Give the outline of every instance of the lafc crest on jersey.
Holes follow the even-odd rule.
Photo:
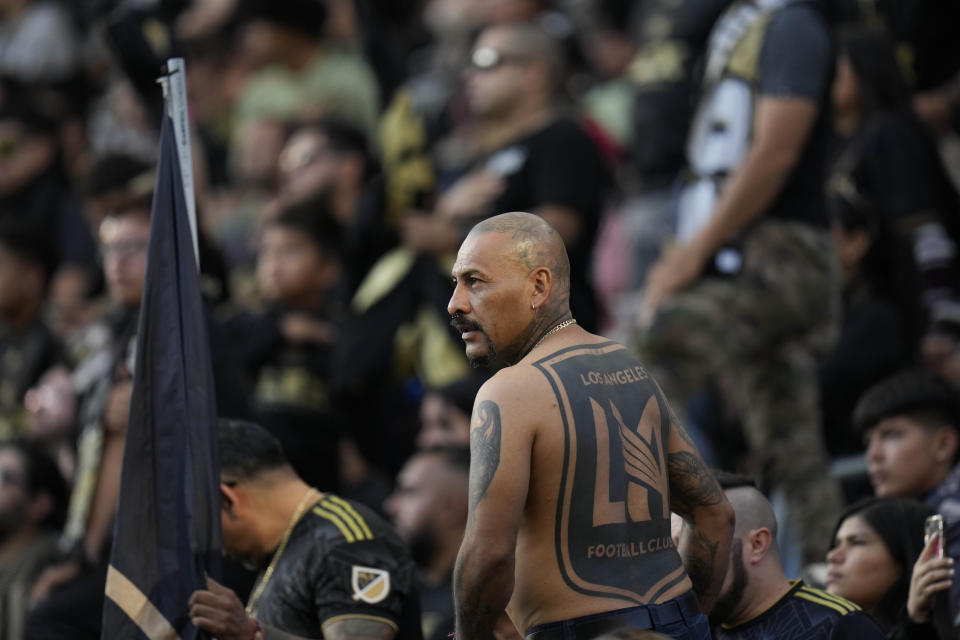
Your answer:
[[[353,591],[353,599],[362,601],[371,604],[375,604],[384,600],[390,592],[390,576],[388,571],[379,569],[354,565],[352,569],[351,583]]]

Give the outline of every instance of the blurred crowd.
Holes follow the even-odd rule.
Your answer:
[[[842,505],[873,493],[929,500],[953,523],[960,519],[960,410],[960,141],[960,5],[916,0],[805,1],[829,27],[830,40],[810,45],[825,72],[816,82],[788,84],[814,105],[797,154],[783,170],[796,178],[769,195],[781,217],[829,231],[830,244],[799,234],[777,236],[758,250],[745,234],[716,249],[677,291],[700,279],[739,284],[709,305],[670,306],[662,276],[696,232],[699,199],[708,189],[735,191],[739,156],[725,165],[728,149],[765,139],[756,121],[739,116],[737,97],[720,96],[724,75],[764,60],[762,36],[749,51],[750,30],[784,2],[759,2],[761,16],[729,13],[755,3],[711,0],[0,0],[0,637],[20,640],[31,616],[51,622],[92,616],[72,595],[102,592],[119,483],[164,98],[157,80],[168,57],[185,57],[202,272],[220,416],[257,421],[277,437],[296,472],[309,484],[388,513],[421,568],[424,631],[443,637],[450,628],[449,577],[466,514],[466,451],[472,401],[487,372],[472,371],[447,314],[452,260],[466,232],[480,219],[509,210],[531,211],[549,220],[566,242],[571,264],[571,308],[579,324],[639,349],[712,466],[748,473],[786,514],[781,532],[786,563],[796,571],[825,552]],[[783,91],[761,63],[756,75],[744,70],[746,96]],[[804,367],[772,345],[796,327],[804,328]],[[796,278],[794,254],[812,255],[824,248],[815,277]],[[735,302],[748,296],[789,301],[773,312]],[[744,290],[740,272],[761,273],[785,272]],[[742,326],[717,321],[733,306],[750,321]],[[895,487],[899,465],[926,475]],[[758,445],[772,432],[785,452]],[[910,437],[919,438],[906,462],[899,459]],[[245,576],[237,566],[232,586],[242,593]]]

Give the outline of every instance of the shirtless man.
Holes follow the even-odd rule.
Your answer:
[[[652,628],[677,638],[709,639],[706,616],[716,599],[726,569],[734,522],[732,508],[654,382],[630,350],[576,326],[569,309],[569,264],[561,238],[542,218],[526,213],[509,213],[487,219],[473,228],[461,247],[452,272],[455,288],[448,306],[452,325],[463,334],[467,357],[477,366],[495,359],[508,365],[486,382],[477,395],[472,418],[469,518],[454,577],[457,640],[488,639],[503,608],[528,640],[573,640],[590,638],[619,627]],[[670,537],[670,510],[680,513],[688,523],[677,550]]]

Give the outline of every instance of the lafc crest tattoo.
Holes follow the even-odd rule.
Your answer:
[[[384,600],[390,594],[390,573],[385,570],[355,565],[352,568],[351,584],[353,591],[353,599],[362,601],[371,604],[375,604]]]
[[[670,416],[654,383],[632,353],[614,343],[572,347],[554,353],[534,364],[548,379],[556,395],[564,429],[565,446],[556,519],[555,538],[559,571],[570,588],[588,595],[632,600],[640,604],[654,600],[686,577],[670,535],[669,474],[667,466],[667,449],[670,433]]]

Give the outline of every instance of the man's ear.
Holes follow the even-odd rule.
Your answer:
[[[771,532],[766,526],[750,531],[747,538],[748,546],[744,555],[745,559],[748,563],[755,564],[761,561],[768,553],[773,542],[773,537]]]
[[[946,462],[951,466],[957,450],[958,445],[960,445],[960,436],[957,431],[952,427],[945,426],[937,428],[934,434],[935,457],[938,462]]]
[[[220,482],[221,502],[221,508],[230,518],[235,518],[238,505],[242,510],[243,506],[243,500],[242,491],[238,491],[237,484]]]
[[[540,308],[550,297],[553,285],[553,274],[547,267],[538,267],[532,271],[529,277],[532,287],[531,303],[534,308]]]

